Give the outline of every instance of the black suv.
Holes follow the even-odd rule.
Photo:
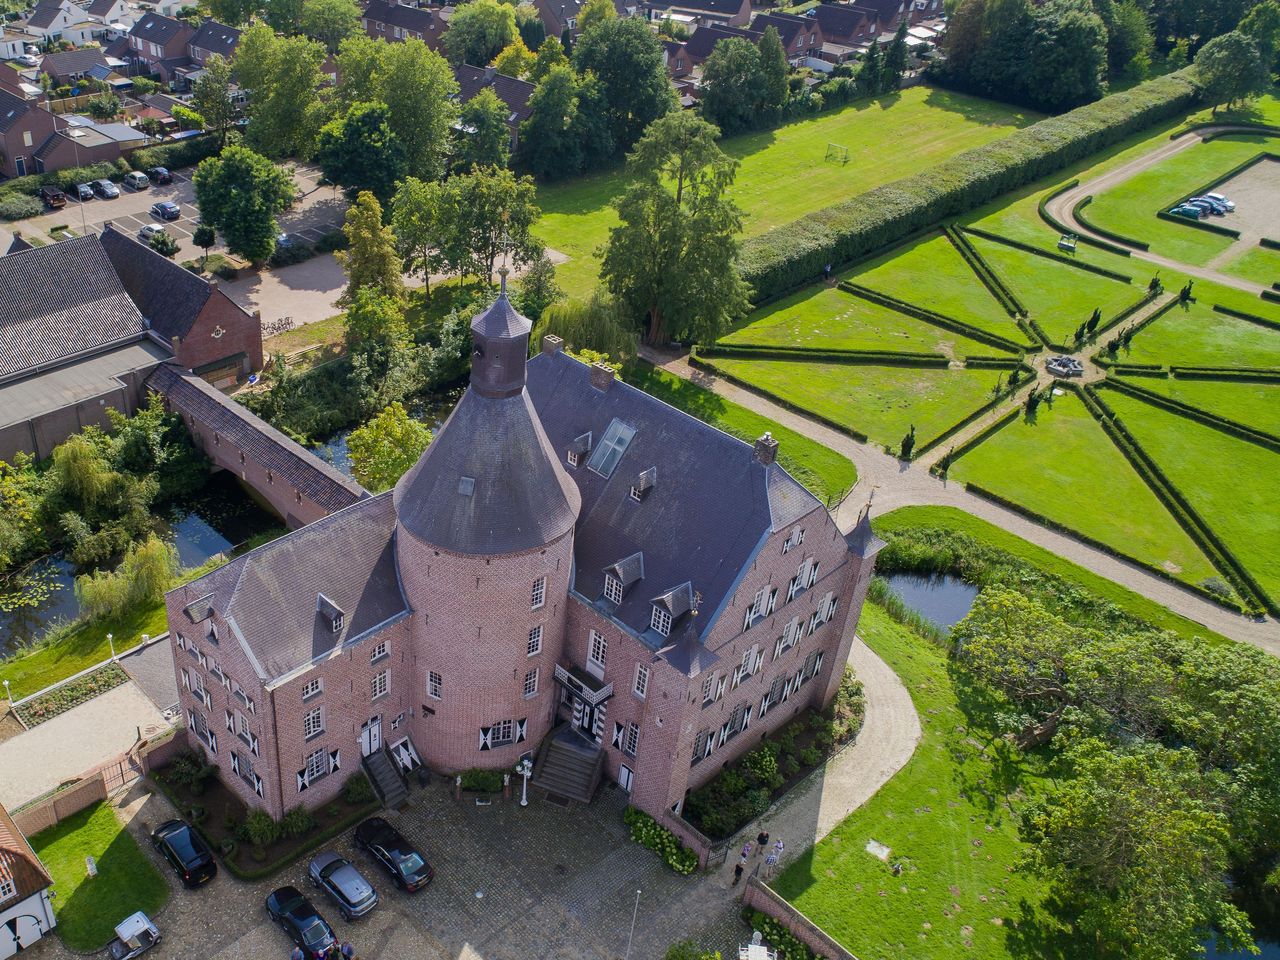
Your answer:
[[[307,898],[291,885],[274,890],[266,899],[266,909],[271,920],[278,925],[303,952],[307,960],[328,960],[337,953],[338,942],[333,929]]]
[[[172,820],[163,824],[152,833],[152,842],[164,858],[168,861],[188,889],[197,887],[216,877],[217,867],[211,851],[200,836],[181,820]]]
[[[373,817],[360,824],[355,830],[354,841],[356,848],[369,852],[383,867],[398,886],[407,891],[415,891],[429,884],[434,876],[434,870],[427,862],[424,855],[383,818]]]
[[[156,166],[146,170],[147,175],[154,184],[168,184],[172,182],[172,174],[166,167]]]
[[[43,201],[45,205],[51,209],[56,209],[64,207],[67,201],[66,195],[63,191],[52,185],[43,185],[37,191],[37,196]]]

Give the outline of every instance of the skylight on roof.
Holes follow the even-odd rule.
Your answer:
[[[459,494],[464,496],[471,497],[474,491],[475,481],[473,477],[464,476],[460,478],[457,489]]]
[[[590,470],[606,478],[610,477],[637,430],[615,418],[607,429],[599,445],[593,453],[587,465]]]

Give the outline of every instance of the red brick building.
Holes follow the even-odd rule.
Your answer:
[[[422,457],[391,492],[358,501],[167,595],[168,616],[189,735],[246,801],[278,817],[296,805],[325,805],[363,762],[386,799],[403,789],[399,775],[422,763],[450,775],[473,767],[509,771],[524,756],[536,757],[534,785],[587,801],[604,775],[618,782],[638,807],[660,815],[680,809],[686,793],[803,708],[827,703],[838,687],[879,546],[865,517],[850,536],[841,535],[824,506],[777,463],[777,442],[767,435],[747,445],[564,353],[558,338],[547,337],[539,355],[526,362],[530,326],[504,295],[474,319],[471,385]]]

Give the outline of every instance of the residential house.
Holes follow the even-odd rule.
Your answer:
[[[448,28],[447,12],[440,8],[399,3],[394,0],[372,0],[361,15],[361,26],[369,37],[395,42],[412,38],[421,40],[434,50],[440,50],[443,36]]]
[[[126,33],[133,24],[139,14],[137,8],[133,7],[125,0],[91,0],[84,9],[89,17],[108,28],[115,28],[115,32]]]
[[[464,104],[484,89],[490,87],[507,109],[507,124],[510,131],[510,147],[513,153],[518,146],[520,125],[530,116],[529,100],[536,88],[534,84],[498,73],[493,66],[481,68],[464,64],[454,69],[454,73],[459,85],[459,101]]]
[[[14,25],[0,22],[0,59],[9,60],[15,60],[26,52],[26,46],[39,46],[43,41],[43,37],[17,29]]]
[[[217,54],[228,60],[232,59],[242,31],[210,19],[204,21],[187,43],[189,55],[197,65],[203,66],[212,54]]]
[[[846,3],[824,3],[818,5],[812,12],[817,22],[823,38],[821,58],[834,63],[843,63],[860,55],[878,34],[875,12],[864,7]]]
[[[668,16],[695,24],[699,27],[713,25],[747,27],[752,13],[751,0],[650,0],[643,6],[649,20],[660,20]]]
[[[98,47],[84,47],[78,49],[49,54],[43,58],[40,68],[41,72],[48,75],[56,86],[72,86],[89,77],[93,67],[100,67],[108,73],[110,69],[102,49]]]
[[[534,0],[534,5],[543,23],[547,36],[561,38],[568,32],[572,37],[577,35],[577,23],[583,0]]]
[[[84,20],[84,12],[70,0],[40,0],[25,21],[18,21],[15,25],[27,33],[38,36],[44,41],[54,41],[62,38],[65,30]]]
[[[33,101],[25,99],[4,89],[0,89],[0,173],[7,177],[18,177],[37,172],[33,154],[58,129],[65,126],[65,122]]]
[[[129,33],[129,58],[140,72],[157,74],[163,83],[170,83],[176,75],[177,68],[191,64],[188,42],[195,34],[197,30],[184,21],[174,19],[149,11],[134,24]]]
[[[709,58],[717,43],[724,39],[735,37],[745,39],[754,44],[758,43],[762,33],[752,30],[716,25],[708,25],[697,27],[685,44],[685,53],[689,60],[690,70],[702,64]]]
[[[48,871],[4,807],[0,805],[0,960],[4,960],[33,946],[57,924],[48,891],[53,881]]]
[[[800,16],[777,12],[757,15],[752,23],[752,29],[762,34],[769,26],[773,26],[779,34],[788,62],[793,66],[802,65],[804,60],[811,57],[817,59],[820,54],[823,43],[823,35],[816,17]]]
[[[663,37],[661,41],[664,53],[664,62],[670,78],[675,81],[688,77],[692,72],[693,64],[687,52],[686,43]]]

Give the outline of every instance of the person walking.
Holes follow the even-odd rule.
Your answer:
[[[739,883],[743,874],[745,867],[748,861],[747,855],[744,854],[734,868],[734,879],[732,885],[735,886]]]
[[[776,852],[771,850],[764,860],[766,878],[772,879],[779,859]]]
[[[780,837],[774,846],[774,851],[779,860],[780,860],[784,852],[784,845],[783,841]]]
[[[742,851],[742,856],[745,861],[751,854],[752,850],[752,845],[750,840],[747,840],[744,844]]]
[[[768,832],[762,829],[758,834],[756,842],[757,846],[757,855],[762,855],[768,847],[770,836]]]

